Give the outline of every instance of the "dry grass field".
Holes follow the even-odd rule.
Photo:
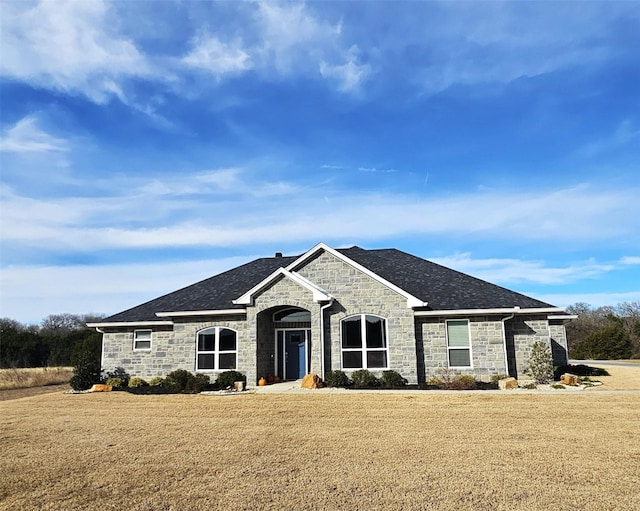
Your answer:
[[[73,395],[58,393],[0,402],[0,509],[85,510],[263,510],[332,509],[475,510],[640,510],[640,392],[557,392],[394,393],[310,392],[300,394],[279,394],[135,396],[122,392]]]
[[[0,369],[0,391],[5,390],[38,387],[68,383],[73,375],[73,368],[69,367],[43,367],[39,368],[22,368]]]

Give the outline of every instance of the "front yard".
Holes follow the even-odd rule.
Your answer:
[[[86,510],[327,509],[544,510],[552,509],[613,510],[640,509],[640,393],[606,393],[589,390],[577,393],[388,393],[249,394],[229,396],[182,395],[138,396],[122,392],[75,395],[56,393],[0,403],[0,509]]]

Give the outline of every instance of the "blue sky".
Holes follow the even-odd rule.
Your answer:
[[[334,247],[397,248],[561,306],[581,301],[597,306],[640,299],[640,2],[210,2],[206,1],[40,2],[2,1],[0,54],[1,261],[0,316],[35,323],[52,313],[114,313],[261,256],[301,254],[321,240]]]

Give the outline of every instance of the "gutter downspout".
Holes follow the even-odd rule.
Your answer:
[[[515,317],[515,312],[510,315],[501,319],[502,327],[503,345],[505,364],[506,374],[509,374],[509,367],[507,347],[506,329],[505,322],[512,319]]]
[[[101,351],[101,371],[103,370],[104,366],[104,338],[105,332],[98,327],[94,327],[97,332],[102,334]]]
[[[321,359],[321,379],[324,380],[325,374],[325,346],[324,323],[324,313],[326,309],[333,305],[334,300],[332,297],[328,303],[320,307],[320,337]]]

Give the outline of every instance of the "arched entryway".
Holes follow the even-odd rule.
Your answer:
[[[273,322],[275,333],[275,349],[274,372],[281,380],[296,380],[305,376],[310,371],[311,337],[311,314],[308,310],[296,307],[285,307],[273,314]]]

